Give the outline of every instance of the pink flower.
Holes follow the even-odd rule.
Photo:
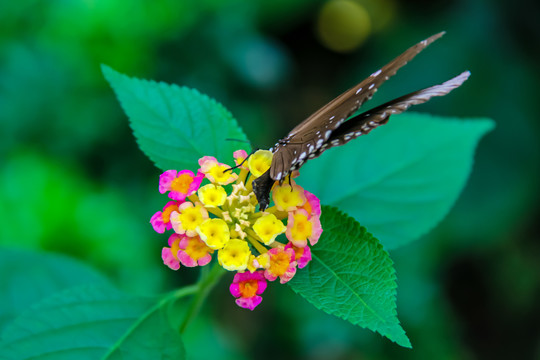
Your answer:
[[[198,189],[205,175],[197,171],[197,175],[194,175],[192,171],[188,170],[183,170],[179,172],[175,170],[168,170],[160,175],[159,190],[162,194],[169,191],[168,198],[179,201],[184,201],[185,198],[195,193]]]
[[[210,167],[214,166],[218,162],[216,158],[212,156],[204,156],[198,160],[198,163],[201,169],[200,169],[203,173],[207,171]]]
[[[309,216],[309,217],[314,216],[320,217],[321,213],[321,209],[320,200],[313,194],[305,190],[304,189],[304,194],[306,198],[306,203],[301,207],[299,208],[306,210]]]
[[[307,211],[303,209],[300,209],[294,212],[290,212],[288,216],[288,221],[286,235],[289,240],[297,247],[306,247],[308,240],[312,246],[317,243],[323,230],[321,226],[319,216],[309,216]]]
[[[248,155],[246,151],[244,150],[238,150],[233,153],[233,156],[235,160],[235,164],[241,168],[244,169],[248,169],[247,164],[248,163],[244,162],[245,165],[240,166],[241,163],[247,159]]]
[[[177,255],[179,248],[179,243],[181,239],[181,235],[174,233],[169,237],[168,241],[169,247],[164,247],[162,250],[162,257],[164,264],[173,270],[178,270],[180,267],[180,263]]]
[[[215,157],[205,156],[199,159],[200,172],[204,174],[209,181],[215,184],[224,185],[230,184],[235,181],[238,177],[238,175],[232,171],[230,171],[231,167],[223,163],[219,163]]]
[[[265,291],[267,284],[262,271],[257,271],[252,273],[248,271],[241,273],[237,273],[234,277],[233,282],[230,286],[230,291],[233,296],[237,298],[236,302],[238,306],[251,310],[252,310],[261,303],[262,299],[261,294]]]
[[[185,202],[178,206],[178,211],[171,211],[170,220],[172,227],[177,234],[185,234],[189,236],[193,236],[197,235],[196,229],[204,220],[208,219],[208,211],[202,204],[198,202],[194,204],[190,202]]]
[[[292,244],[293,243],[289,243],[285,246],[285,250],[286,249],[290,248],[294,250],[295,254],[295,259],[298,265],[298,268],[302,269],[303,268],[312,260],[311,251],[309,246],[301,247],[297,247]]]
[[[180,235],[181,239],[179,243],[179,249],[177,255],[179,260],[183,265],[188,267],[203,266],[207,264],[211,261],[211,254],[215,251],[210,248],[201,240],[199,236],[190,237],[185,235]]]
[[[178,211],[178,203],[175,201],[169,201],[165,206],[162,211],[158,211],[151,217],[150,222],[152,225],[154,230],[159,233],[163,233],[167,230],[170,230],[172,227],[170,220],[171,213],[174,211]]]
[[[279,277],[280,279],[280,283],[283,284],[287,282],[295,275],[297,263],[295,260],[295,253],[293,249],[277,247],[268,251],[263,255],[269,257],[264,273],[265,278],[272,282]]]
[[[168,237],[168,246],[162,248],[162,258],[165,265],[174,270],[184,267],[206,266],[212,261],[212,255],[216,252],[216,265],[236,273],[229,289],[237,305],[253,311],[262,301],[262,295],[267,286],[267,282],[278,280],[283,285],[294,277],[298,268],[305,268],[312,259],[311,246],[317,242],[322,232],[320,221],[321,205],[318,198],[298,185],[291,179],[299,175],[295,170],[280,184],[275,183],[270,191],[274,205],[266,212],[258,212],[257,199],[251,184],[252,180],[265,173],[271,166],[273,155],[269,150],[260,150],[249,156],[245,150],[236,150],[233,155],[236,167],[221,163],[213,156],[203,156],[198,160],[199,168],[195,173],[189,170],[167,170],[160,175],[159,191],[170,198],[165,206],[151,216],[150,222],[155,232],[162,233],[172,229],[174,233]],[[284,233],[288,239],[287,245],[279,237]],[[203,179],[206,185],[202,186]]]

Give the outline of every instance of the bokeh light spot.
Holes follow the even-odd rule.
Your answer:
[[[363,44],[371,32],[371,19],[366,9],[356,1],[350,0],[331,0],[324,5],[319,14],[317,25],[317,31],[320,39],[324,46],[336,52],[349,52],[354,50]]]

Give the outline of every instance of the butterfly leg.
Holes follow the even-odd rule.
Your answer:
[[[291,175],[290,173],[289,175],[284,178],[283,178],[280,180],[278,180],[280,187],[284,182],[288,181],[288,183],[291,188],[291,192],[293,192],[294,188],[293,190],[292,184]]]
[[[292,173],[289,173],[288,177],[288,181],[291,189],[291,192],[293,192],[292,182],[291,177]]]

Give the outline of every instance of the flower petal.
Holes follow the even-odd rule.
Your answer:
[[[165,231],[165,225],[163,221],[162,211],[158,211],[151,217],[150,222],[154,230],[159,233],[164,233]]]
[[[262,297],[256,295],[250,298],[239,298],[235,300],[236,304],[241,307],[244,308],[248,309],[252,311],[262,302]]]
[[[163,194],[171,189],[171,185],[174,179],[176,178],[177,172],[176,170],[167,170],[160,175],[159,186],[159,191],[162,195]]]

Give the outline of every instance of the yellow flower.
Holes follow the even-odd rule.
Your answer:
[[[247,268],[251,253],[247,242],[239,239],[231,239],[226,244],[223,249],[219,250],[218,255],[218,261],[221,266],[227,270],[232,271],[243,271]]]
[[[255,256],[251,254],[248,261],[247,270],[252,273],[256,271],[260,267],[258,262],[256,262],[256,258]]]
[[[221,206],[225,203],[227,197],[227,193],[223,187],[212,184],[208,184],[198,189],[198,194],[199,198],[204,205],[208,208],[213,208]]]
[[[293,213],[289,213],[286,235],[289,240],[297,247],[306,247],[308,240],[311,245],[316,244],[322,232],[322,229],[319,218],[314,216],[310,218],[306,210],[301,209]]]
[[[305,239],[312,235],[312,223],[308,221],[308,216],[302,213],[298,213],[296,214],[291,214],[292,217],[294,217],[294,221],[291,221],[292,226],[290,229],[291,238],[296,239]]]
[[[267,252],[256,257],[254,261],[254,267],[259,268],[263,268],[265,269],[269,267],[270,265],[270,258],[268,252]]]
[[[251,173],[254,177],[258,177],[265,173],[270,167],[272,160],[272,152],[265,150],[257,150],[248,160],[248,167]]]
[[[223,248],[230,239],[230,233],[228,225],[221,219],[207,219],[198,226],[196,230],[200,237],[202,241],[204,241],[208,247],[215,250]]]
[[[273,200],[277,209],[281,211],[286,211],[288,212],[293,211],[302,206],[306,201],[306,199],[303,188],[293,183],[292,185],[284,184],[280,186],[276,186],[273,190],[272,195]]]
[[[265,245],[269,245],[274,242],[275,238],[286,231],[286,226],[279,220],[278,220],[274,214],[267,214],[257,219],[254,225],[253,224],[253,229],[257,235],[258,235]]]
[[[194,236],[197,234],[196,229],[202,222],[208,218],[208,214],[207,210],[203,207],[201,203],[194,204],[190,202],[185,202],[178,207],[178,212],[174,211],[171,214],[171,222],[175,232],[180,234],[184,234],[184,233],[188,236]]]
[[[230,167],[225,164],[219,163],[216,158],[209,156],[205,156],[199,160],[199,164],[201,167],[200,171],[213,183],[224,185],[229,184],[233,182],[237,179],[238,175],[232,171],[230,171]]]
[[[222,164],[216,164],[215,166],[211,167],[206,175],[211,182],[216,183],[221,185],[225,185],[229,184],[233,182],[237,179],[238,175],[232,171],[228,171],[230,168],[230,166]]]

